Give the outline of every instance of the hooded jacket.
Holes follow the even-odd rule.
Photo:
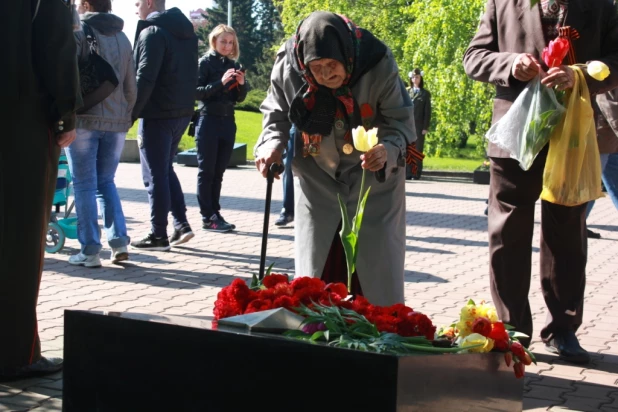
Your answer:
[[[86,13],[80,17],[82,22],[87,24],[92,28],[98,44],[98,53],[112,66],[119,81],[117,88],[106,99],[83,114],[77,116],[77,128],[115,132],[127,132],[131,126],[131,113],[136,100],[137,94],[134,64],[131,43],[123,32],[124,23],[122,19],[110,13]],[[78,60],[83,58],[89,54],[89,46],[84,31],[80,30],[75,32],[77,46]]]
[[[191,22],[178,8],[173,8],[145,20],[139,20],[134,47],[134,56],[136,67],[138,96],[132,115],[133,119],[141,118],[168,119],[190,116],[194,113],[195,94],[197,82],[198,52],[198,40]]]

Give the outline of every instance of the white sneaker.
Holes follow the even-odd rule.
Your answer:
[[[116,248],[112,248],[111,261],[112,264],[116,264],[123,261],[129,260],[129,255],[128,250],[126,246],[121,246],[123,247]]]
[[[102,267],[100,259],[99,254],[93,255],[85,255],[81,253],[76,254],[70,257],[68,262],[73,265],[82,266],[91,268]]]

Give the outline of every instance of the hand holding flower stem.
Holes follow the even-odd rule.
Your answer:
[[[352,276],[356,269],[356,262],[358,250],[358,238],[367,199],[370,189],[364,190],[366,170],[376,171],[382,168],[386,160],[386,150],[382,145],[378,145],[377,128],[366,131],[362,125],[352,131],[355,149],[366,153],[361,156],[363,168],[358,202],[355,217],[350,221],[347,211],[347,206],[338,194],[338,199],[342,216],[342,227],[340,234],[346,257],[346,262],[348,274],[348,292],[351,293],[352,287]]]

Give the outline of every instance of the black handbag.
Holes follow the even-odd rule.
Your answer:
[[[80,77],[80,83],[82,95],[83,105],[77,112],[79,114],[83,113],[95,106],[107,98],[115,89],[118,86],[119,82],[112,66],[102,57],[98,53],[98,44],[94,33],[88,24],[82,22],[82,27],[85,34],[88,45],[89,53],[81,58],[78,64]]]

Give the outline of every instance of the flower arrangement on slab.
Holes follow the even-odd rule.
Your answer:
[[[279,308],[284,308],[305,317],[300,329],[285,331],[284,336],[313,343],[321,342],[330,346],[373,352],[406,355],[413,353],[433,353],[437,354],[503,352],[508,366],[512,364],[517,377],[523,377],[525,366],[535,361],[534,355],[521,345],[517,339],[528,336],[499,321],[494,307],[483,302],[477,305],[471,300],[462,308],[459,320],[450,326],[437,329],[429,317],[403,304],[384,306],[373,305],[362,296],[351,297],[344,283],[326,283],[317,278],[299,277],[292,280],[285,274],[268,273],[261,282],[255,276],[250,286],[242,279],[236,279],[218,293],[214,311],[215,320]]]

